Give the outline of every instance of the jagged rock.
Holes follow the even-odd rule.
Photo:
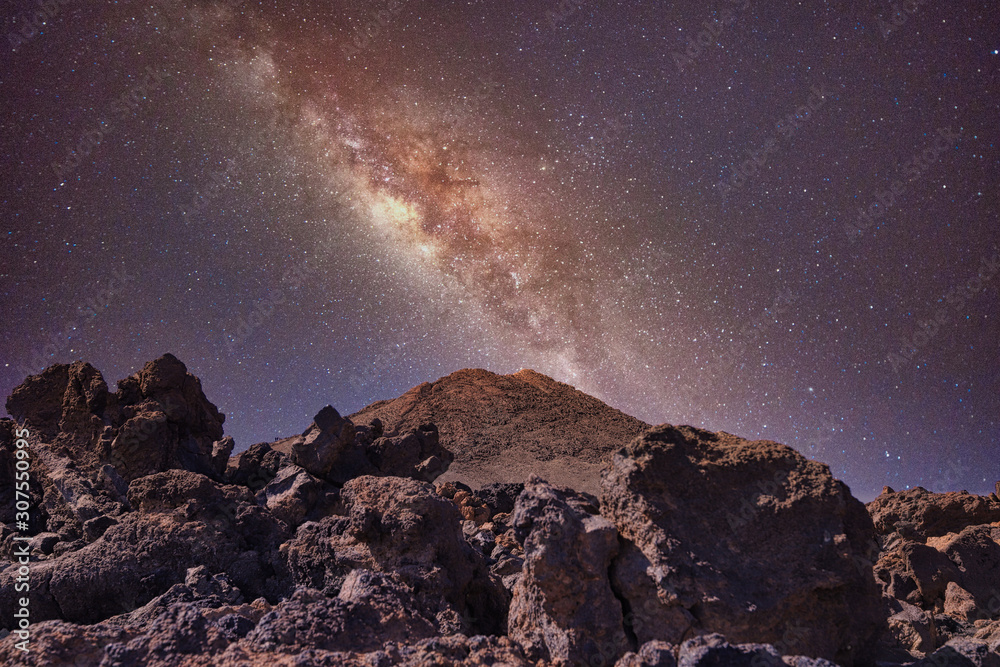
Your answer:
[[[1000,621],[984,622],[976,631],[973,638],[986,642],[990,650],[996,653],[1000,654]]]
[[[189,469],[218,477],[218,466],[213,467],[213,444],[221,438],[224,416],[205,398],[199,381],[174,356],[166,355],[148,363],[140,372],[119,382],[117,393],[111,394],[99,372],[86,362],[53,365],[38,375],[30,376],[8,397],[7,410],[28,428],[32,457],[32,505],[38,508],[33,517],[35,532],[56,532],[64,544],[96,539],[119,516],[130,509],[125,496],[128,481],[147,474],[173,468]],[[0,429],[0,467],[11,450],[12,421]]]
[[[920,541],[932,537],[961,532],[965,527],[1000,521],[1000,502],[965,492],[932,493],[921,487],[911,489],[887,495],[880,496],[868,504],[867,508],[872,517],[876,531],[881,535],[888,535],[900,529],[906,532],[906,537]]]
[[[527,482],[516,504],[513,517],[515,535],[524,548],[523,574],[515,585],[509,614],[508,635],[522,645],[530,659],[566,661],[570,664],[583,664],[598,656],[607,664],[613,664],[628,648],[620,602],[614,597],[608,577],[608,569],[618,550],[617,531],[608,520],[600,516],[588,500],[567,489],[557,489],[533,475]]]
[[[126,481],[173,468],[185,469],[221,479],[215,443],[222,439],[224,417],[204,395],[199,379],[187,371],[185,365],[169,353],[146,364],[140,373],[118,382],[117,403],[125,420],[108,446],[101,448],[102,461],[111,463]]]
[[[246,639],[249,647],[257,651],[276,651],[294,654],[309,649],[364,652],[378,650],[386,641],[411,641],[435,636],[439,632],[434,617],[423,614],[409,589],[388,575],[362,570],[356,570],[347,575],[338,597],[328,598],[318,591],[302,588],[266,615]]]
[[[971,595],[977,607],[975,618],[991,619],[995,617],[1000,618],[1000,567],[1000,545],[992,537],[992,527],[987,525],[967,527],[959,533],[927,542],[943,552],[954,564],[958,571],[955,581]]]
[[[422,481],[431,482],[446,471],[454,458],[453,454],[440,444],[438,429],[434,424],[423,424],[414,430],[399,436],[376,438],[367,450],[369,458],[382,475],[414,478]]]
[[[906,651],[909,656],[920,658],[931,653],[937,648],[938,642],[937,626],[932,615],[913,605],[902,601],[891,601],[891,606],[894,613],[888,618],[887,643],[892,647],[897,647]]]
[[[948,583],[945,593],[943,608],[945,613],[963,621],[972,621],[979,618],[979,610],[975,599],[971,593],[963,588],[953,581]]]
[[[959,637],[950,640],[931,655],[914,663],[911,667],[1000,667],[1000,654],[990,650],[989,645],[984,641],[963,637]]]
[[[882,553],[875,566],[874,572],[885,593],[891,597],[925,608],[933,608],[934,604],[942,598],[949,582],[960,580],[960,572],[947,556],[936,549],[921,543],[908,540],[900,540],[893,548]]]
[[[311,475],[303,469],[295,465],[289,465],[279,470],[277,474],[257,495],[259,503],[266,507],[275,517],[296,528],[316,505],[324,491],[321,481]]]
[[[59,534],[49,532],[38,534],[32,537],[28,543],[29,546],[32,551],[36,550],[46,555],[52,554],[54,547],[60,540]]]
[[[309,428],[297,439],[289,444],[291,462],[303,468],[313,475],[340,485],[357,476],[374,472],[372,465],[366,456],[364,448],[356,440],[355,425],[348,419],[343,418],[333,407],[328,405],[317,414]]]
[[[628,652],[615,663],[615,667],[676,667],[677,663],[675,656],[678,650],[677,646],[657,640],[653,640],[642,645],[637,652]]]
[[[678,651],[677,667],[839,667],[827,660],[798,656],[783,656],[774,645],[756,643],[730,644],[723,635],[716,633],[696,637],[683,642]]]
[[[489,508],[492,515],[512,513],[517,499],[524,488],[524,483],[491,483],[475,491],[475,495]]]
[[[356,438],[359,443],[366,447],[372,444],[378,438],[382,437],[384,433],[384,427],[380,419],[374,418],[368,425],[356,424]]]
[[[458,490],[452,497],[453,502],[458,506],[460,512],[465,520],[474,522],[477,526],[486,523],[491,517],[491,512],[484,502],[475,495],[469,492],[462,490]]]
[[[278,472],[287,462],[287,456],[281,452],[274,450],[268,443],[258,443],[241,453],[231,458],[226,471],[226,479],[228,483],[248,487],[251,491],[256,492],[263,488],[276,476]]]
[[[651,429],[615,454],[602,479],[601,511],[627,540],[612,568],[612,584],[630,608],[633,631],[640,643],[656,639],[677,643],[689,632],[724,631],[734,641],[780,642],[787,627],[798,622],[804,626],[787,652],[830,659],[847,664],[870,656],[885,624],[879,590],[863,557],[874,536],[870,518],[843,483],[833,479],[827,466],[806,459],[789,447],[766,441],[749,442],[728,434],[665,425]]]
[[[235,445],[234,439],[230,436],[225,436],[221,439],[214,442],[212,448],[211,461],[213,469],[216,473],[216,478],[220,479],[224,478],[229,461]]]
[[[37,439],[52,442],[62,435],[62,442],[74,445],[88,445],[100,433],[102,426],[100,416],[108,405],[110,397],[107,385],[99,372],[88,363],[79,361],[72,364],[59,364],[48,367],[38,375],[29,376],[22,384],[15,388],[6,403],[7,412],[19,423],[27,427]]]
[[[505,628],[508,599],[501,585],[492,578],[484,561],[466,541],[461,531],[461,516],[452,502],[437,495],[429,484],[406,478],[363,476],[347,482],[341,491],[342,514],[303,524],[292,541],[282,546],[291,573],[297,584],[322,590],[329,595],[337,595],[347,574],[358,568],[381,572],[395,572],[403,583],[413,589],[422,605],[433,611],[444,628],[473,629],[495,633]]]
[[[208,568],[203,565],[187,569],[184,582],[175,584],[166,591],[143,606],[129,613],[110,618],[103,623],[124,626],[140,629],[147,627],[175,604],[190,603],[200,609],[215,609],[230,605],[239,605],[244,601],[241,591],[235,587],[226,574],[211,574]]]
[[[80,623],[94,623],[115,615],[130,612],[167,591],[173,584],[183,582],[188,568],[202,563],[216,572],[227,572],[241,590],[276,600],[288,585],[280,573],[284,563],[277,560],[277,546],[288,537],[285,527],[257,505],[247,489],[232,486],[224,487],[197,473],[172,470],[134,481],[129,494],[136,511],[120,516],[118,524],[108,528],[101,538],[83,548],[37,564],[32,569],[32,620],[63,619]],[[0,571],[0,628],[12,616],[14,608],[13,566]]]

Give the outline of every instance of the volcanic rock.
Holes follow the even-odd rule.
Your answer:
[[[276,571],[277,545],[287,537],[286,527],[257,505],[247,489],[222,486],[199,473],[172,470],[136,480],[128,491],[134,511],[121,516],[119,523],[107,529],[99,539],[85,547],[32,566],[32,620],[62,619],[80,623],[95,623],[114,615],[133,611],[169,589],[173,584],[184,582],[188,568],[204,564],[214,572],[227,572],[239,588],[255,597],[263,595],[275,600],[287,586]],[[11,619],[16,599],[13,583],[17,567],[10,566],[0,572],[0,613]]]
[[[950,640],[931,655],[926,658],[913,663],[912,667],[939,667],[943,665],[961,667],[1000,667],[1000,655],[990,649],[989,645],[985,641],[962,637]]]
[[[509,617],[508,634],[523,646],[528,657],[537,660],[567,661],[571,664],[587,664],[599,657],[603,664],[613,664],[628,648],[620,602],[614,597],[608,577],[608,569],[618,550],[617,531],[609,521],[597,514],[597,508],[586,498],[568,489],[555,488],[535,476],[527,481],[515,507],[513,521],[515,534],[524,551],[523,573],[514,588]]]
[[[678,644],[688,633],[725,632],[730,639],[742,642],[780,643],[789,627],[800,628],[786,652],[829,659],[848,664],[870,655],[886,621],[879,592],[869,567],[859,567],[856,560],[874,536],[870,517],[844,484],[832,478],[827,466],[807,460],[789,447],[766,441],[749,442],[728,434],[664,425],[650,430],[616,453],[602,480],[601,510],[627,541],[612,568],[612,584],[632,612],[632,628],[640,643],[656,639]]]
[[[420,603],[440,619],[442,627],[455,629],[478,628],[495,633],[501,631],[506,622],[507,596],[500,583],[491,576],[486,564],[463,537],[459,511],[452,502],[439,496],[429,484],[405,478],[363,476],[350,481],[342,489],[343,514],[303,524],[292,541],[281,546],[296,584],[321,590],[328,595],[338,594],[348,573],[359,568],[380,572],[395,572],[403,583],[415,591]]]
[[[330,598],[315,590],[300,589],[265,616],[246,638],[248,647],[259,652],[278,651],[284,653],[299,653],[312,649],[331,651],[352,651],[364,652],[376,650],[388,641],[407,642],[436,636],[439,631],[434,617],[425,614],[409,589],[397,582],[393,576],[364,570],[354,570],[347,576],[337,597]]]
[[[290,461],[317,477],[329,480],[339,485],[354,477],[375,472],[371,463],[365,455],[364,447],[357,442],[354,424],[348,419],[343,418],[333,407],[328,405],[317,414],[309,428],[298,438],[288,442],[286,446]]]
[[[867,508],[872,517],[878,535],[889,535],[894,532],[899,532],[905,537],[921,541],[927,538],[960,532],[967,526],[1000,522],[1000,502],[965,492],[932,493],[920,487],[889,494],[883,494],[868,504]]]

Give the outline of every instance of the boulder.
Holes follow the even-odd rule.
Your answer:
[[[930,546],[910,540],[900,540],[893,548],[882,553],[874,568],[875,576],[882,586],[885,593],[891,597],[911,603],[926,609],[932,609],[943,597],[949,582],[961,580],[959,570],[944,553]]]
[[[474,492],[490,510],[491,515],[512,513],[517,499],[524,488],[524,483],[491,483]]]
[[[277,474],[257,495],[258,502],[269,510],[275,517],[293,527],[300,525],[308,514],[316,505],[324,493],[322,482],[301,468],[295,465],[289,465],[279,470]]]
[[[679,651],[677,646],[657,640],[653,640],[642,645],[637,652],[629,652],[624,655],[615,663],[615,667],[676,667],[677,663],[675,655]]]
[[[290,444],[290,461],[314,475],[340,485],[357,476],[374,472],[373,468],[365,453],[364,447],[357,442],[355,426],[351,421],[342,417],[333,407],[328,405],[316,415],[313,422],[300,438]]]
[[[776,646],[756,643],[730,644],[723,635],[716,633],[691,638],[682,643],[678,650],[677,667],[839,667],[830,661],[802,656],[783,656]]]
[[[413,590],[419,603],[447,630],[499,633],[506,627],[506,611],[509,599],[501,584],[490,573],[484,560],[464,539],[461,527],[461,516],[453,503],[437,494],[429,484],[406,478],[364,476],[350,480],[341,490],[341,514],[300,525],[294,539],[281,547],[292,577],[297,585],[321,590],[328,596],[338,595],[348,574],[355,569],[397,574],[400,582]]]
[[[609,567],[618,550],[617,532],[611,522],[597,514],[597,509],[585,498],[568,489],[555,488],[533,475],[527,482],[515,505],[513,520],[515,535],[524,550],[523,573],[515,585],[509,615],[508,634],[524,647],[529,659],[565,661],[569,664],[592,664],[599,659],[602,664],[612,665],[629,647],[624,631],[621,604],[612,591],[608,575]]]
[[[907,602],[893,601],[891,604],[895,613],[888,618],[887,643],[890,647],[902,648],[910,657],[921,658],[931,653],[937,648],[938,642],[937,626],[931,614]]]
[[[889,494],[884,494],[867,504],[867,508],[872,517],[877,534],[885,535],[900,531],[906,537],[919,541],[932,537],[961,532],[965,527],[1000,521],[1000,501],[964,492],[932,493],[921,487]]]
[[[265,487],[277,474],[280,469],[288,463],[288,456],[274,449],[267,443],[259,443],[252,446],[245,451],[231,458],[226,469],[226,481],[230,484],[245,486],[255,493]]]
[[[107,528],[97,540],[82,548],[39,563],[32,567],[32,621],[59,619],[80,623],[96,623],[112,616],[129,613],[167,591],[172,585],[184,582],[189,568],[204,564],[213,572],[226,572],[236,586],[254,597],[263,596],[275,600],[287,590],[287,581],[282,578],[285,563],[277,560],[279,544],[288,538],[286,527],[257,505],[247,488],[220,485],[200,474],[178,470],[172,470],[134,481],[128,493],[135,511],[120,516],[118,523]],[[13,583],[17,567],[9,566],[0,572],[0,628],[12,617],[16,598]]]
[[[747,441],[728,434],[664,425],[651,429],[614,454],[602,477],[601,513],[614,523],[625,542],[612,567],[612,585],[630,609],[632,630],[640,644],[655,639],[678,643],[691,633],[724,632],[738,642],[780,642],[790,626],[801,626],[785,653],[824,658],[848,664],[870,658],[885,623],[879,590],[872,575],[866,546],[875,540],[871,518],[843,483],[834,479],[825,465],[810,461],[787,446],[765,441]]]
[[[440,444],[438,429],[434,424],[423,424],[414,430],[398,436],[376,438],[367,449],[368,457],[382,475],[412,478],[427,482],[431,482],[446,471],[454,458],[452,453]]]
[[[911,667],[1000,667],[1000,654],[991,650],[986,641],[963,637],[957,637],[950,640],[931,655],[912,664]]]
[[[414,598],[412,591],[391,575],[363,570],[354,570],[346,578],[338,596],[330,598],[313,589],[299,589],[265,616],[246,639],[248,647],[259,652],[276,651],[284,653],[300,653],[307,650],[346,651],[364,652],[377,650],[387,641],[406,642],[435,636],[439,632],[434,616],[425,614]]]

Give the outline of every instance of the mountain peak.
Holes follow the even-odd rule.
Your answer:
[[[458,479],[476,485],[498,482],[522,481],[533,472],[556,482],[594,492],[598,487],[600,467],[608,455],[650,426],[607,405],[598,399],[531,369],[523,369],[514,374],[502,375],[483,369],[461,369],[433,382],[418,385],[396,399],[376,402],[349,417],[357,424],[366,424],[377,418],[381,420],[387,435],[396,435],[430,421],[438,426],[442,441],[456,454],[456,460],[441,480]]]

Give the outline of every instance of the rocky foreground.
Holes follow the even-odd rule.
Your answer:
[[[999,666],[1000,662],[1000,498],[889,489],[866,507],[824,466],[783,445],[668,424],[650,428],[614,453],[604,464],[598,495],[552,485],[540,478],[473,489],[457,481],[435,482],[454,460],[449,443],[430,422],[387,432],[380,420],[356,424],[327,406],[301,436],[253,446],[235,457],[220,414],[181,362],[166,354],[110,391],[99,373],[86,363],[54,366],[20,385],[6,402],[11,419],[0,422],[0,551],[13,562],[17,548],[14,487],[16,427],[28,427],[31,457],[30,651],[20,651],[15,627],[17,564],[0,568],[0,663],[34,665],[404,665],[811,666],[838,665]]]

